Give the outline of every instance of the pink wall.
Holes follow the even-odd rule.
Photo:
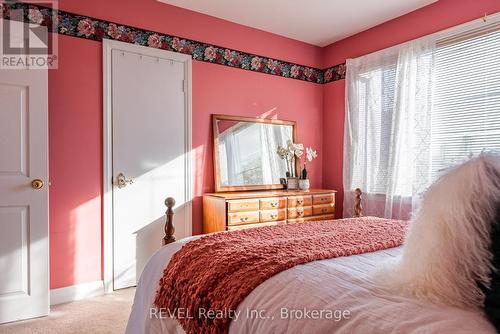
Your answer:
[[[330,189],[335,189],[338,191],[336,195],[336,217],[342,217],[343,193],[343,177],[342,172],[343,150],[344,116],[344,109],[343,109],[345,89],[344,88],[344,80],[339,80],[334,82],[324,85],[323,104],[323,129],[322,133],[323,137],[323,187]]]
[[[102,45],[98,42],[59,35],[59,69],[49,72],[49,142],[50,181],[50,252],[52,289],[102,279],[102,72]],[[201,233],[201,195],[205,192],[213,191],[213,180],[210,114],[214,113],[274,117],[298,121],[299,140],[322,151],[322,138],[321,134],[323,89],[321,85],[236,69],[218,65],[193,61],[193,148],[196,152],[195,167],[195,195],[193,209],[193,233]],[[311,66],[320,66],[322,60],[320,48],[247,27],[159,3],[155,0],[89,0],[85,1],[59,0],[59,9],[171,34]],[[322,187],[322,162],[319,158],[310,167],[312,186]]]
[[[102,181],[102,52],[100,43],[59,35],[59,69],[49,71],[49,153],[50,193],[50,260],[51,288],[58,288],[81,282],[93,281],[101,279],[101,207]]]
[[[482,17],[485,13],[491,14],[500,11],[500,0],[440,0],[435,3],[345,39],[325,47],[323,65],[327,67],[342,63],[348,58],[354,58],[410,40],[448,28],[462,23]],[[325,84],[324,97],[323,145],[325,149],[323,163],[323,183],[324,187],[341,190],[342,186],[343,130],[344,112],[344,99],[345,89],[344,80]],[[340,214],[342,206],[342,197],[340,193],[337,202],[337,213]]]

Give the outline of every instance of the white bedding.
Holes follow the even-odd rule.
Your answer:
[[[379,264],[390,258],[398,256],[402,248],[395,248],[382,251],[313,262],[297,266],[276,275],[257,287],[238,307],[239,317],[231,323],[230,334],[305,333],[324,334],[339,333],[457,333],[494,334],[495,330],[482,315],[454,308],[434,305],[403,297],[390,294],[376,287],[370,275]],[[150,259],[143,272],[138,283],[132,311],[128,323],[126,333],[131,334],[147,333],[152,334],[180,334],[184,332],[176,320],[170,318],[158,319],[150,317],[150,309],[163,271],[173,254],[185,243],[197,237],[191,237],[176,242],[162,248]],[[247,311],[252,313],[252,318],[247,316]]]

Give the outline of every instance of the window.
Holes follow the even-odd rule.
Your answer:
[[[439,175],[442,170],[484,150],[500,150],[500,14],[493,23],[476,22],[404,43],[354,59],[347,59],[346,86],[346,112],[344,146],[344,191],[349,192],[359,187],[365,192],[365,213],[379,216],[405,219],[414,208],[418,207],[420,196]],[[352,204],[347,194],[344,203],[344,211],[348,213]]]
[[[406,177],[410,167],[406,166],[394,182],[393,192],[398,195],[409,196],[413,193],[424,191],[430,181],[435,180],[442,170],[461,161],[472,154],[477,154],[484,150],[500,150],[500,27],[494,28],[490,28],[458,35],[452,38],[438,40],[434,51],[434,63],[432,72],[433,88],[430,94],[432,106],[429,110],[430,126],[419,124],[418,115],[405,115],[408,130],[415,132],[425,128],[423,132],[410,139],[415,144],[408,150],[411,145],[404,145],[405,149],[400,152],[400,160],[412,161],[418,175],[426,174],[426,177],[415,177],[426,181],[416,186],[415,178]],[[389,148],[394,137],[394,128],[402,125],[394,124],[396,107],[395,96],[396,87],[403,84],[397,81],[398,75],[397,71],[398,63],[397,51],[386,50],[382,61],[376,62],[368,61],[356,75],[356,112],[363,121],[356,124],[360,126],[356,135],[361,144],[358,149],[363,151],[358,157],[356,162],[368,168],[353,168],[353,183],[363,184],[366,192],[382,194],[387,192],[389,161]],[[414,151],[424,148],[423,155],[430,154],[430,158],[412,158]],[[420,59],[428,59],[427,54]],[[420,140],[427,136],[424,143]]]
[[[500,150],[500,30],[490,31],[476,33],[438,42],[436,51],[435,66],[435,87],[434,91],[431,124],[432,179],[436,178],[440,170],[462,160],[469,155],[479,153],[484,149],[491,149]]]

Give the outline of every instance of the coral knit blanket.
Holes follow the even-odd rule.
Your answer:
[[[328,221],[311,222],[271,226],[208,235],[188,243],[175,253],[165,270],[160,282],[154,303],[156,307],[167,311],[169,315],[176,315],[177,319],[187,333],[211,333],[215,334],[228,333],[231,319],[230,315],[250,292],[260,284],[271,277],[296,265],[319,260],[365,253],[399,246],[403,243],[407,222],[370,217],[363,217]],[[224,317],[209,317],[210,310],[228,315]]]

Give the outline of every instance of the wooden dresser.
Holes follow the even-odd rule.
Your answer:
[[[308,221],[334,219],[335,203],[335,190],[312,189],[308,191],[294,191],[280,190],[212,193],[203,195],[203,233],[235,230],[254,227]]]

